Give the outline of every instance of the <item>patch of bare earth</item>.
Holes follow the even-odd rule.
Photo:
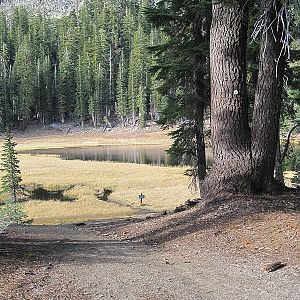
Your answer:
[[[92,222],[57,226],[17,226],[9,228],[6,234],[0,235],[1,299],[67,299],[174,300],[226,299],[235,300],[250,299],[275,300],[298,300],[300,296],[300,203],[299,190],[280,195],[252,196],[232,195],[201,204],[189,210],[165,216],[130,218],[119,220]],[[266,266],[280,261],[284,267],[268,274]]]
[[[171,131],[166,130],[162,130],[159,126],[155,125],[149,126],[145,128],[121,127],[115,127],[104,130],[103,128],[99,128],[75,126],[74,124],[55,124],[51,126],[53,124],[42,127],[43,126],[31,127],[26,130],[27,131],[14,132],[15,139],[18,145],[18,149],[56,148],[65,147],[78,147],[87,146],[110,145],[134,145],[138,144],[153,145],[162,145],[169,146],[171,143],[171,137],[167,134]]]
[[[194,208],[183,212],[159,218],[150,219],[138,224],[132,224],[115,232],[120,236],[124,235],[128,238],[135,240],[142,240],[147,243],[162,244],[164,249],[190,251],[194,252],[205,248],[221,250],[226,254],[239,256],[250,255],[261,257],[266,261],[273,261],[280,260],[290,265],[300,266],[300,192],[294,191],[282,195],[248,196],[228,196],[206,204],[201,204]]]

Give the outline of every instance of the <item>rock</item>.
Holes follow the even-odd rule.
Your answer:
[[[75,226],[85,226],[87,224],[83,222],[78,222],[80,223],[75,223]]]
[[[188,208],[183,205],[179,205],[181,206],[176,207],[174,211],[174,213],[176,213],[184,211]]]
[[[262,268],[262,271],[269,272],[267,273],[273,272],[286,266],[286,264],[279,261],[271,264],[269,264]]]
[[[199,203],[201,199],[190,199],[186,201],[185,204],[185,205],[190,206],[194,206],[198,204]]]
[[[201,199],[188,199],[185,203],[175,208],[174,213],[178,213],[179,212],[184,211],[192,207],[193,207],[199,203]]]
[[[23,274],[28,275],[36,275],[36,273],[34,271],[30,270],[28,271],[27,271]]]

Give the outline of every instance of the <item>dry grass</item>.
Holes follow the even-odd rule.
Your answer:
[[[288,187],[295,188],[297,185],[293,183],[292,184],[293,179],[297,177],[297,172],[295,171],[285,171],[284,173],[284,177],[285,185]]]
[[[119,201],[125,204],[129,204],[135,207],[140,207],[138,196],[142,191],[146,196],[145,203],[147,208],[159,211],[172,209],[176,206],[192,196],[188,188],[188,178],[183,175],[184,168],[177,167],[175,168],[133,164],[102,162],[80,161],[66,161],[54,156],[36,156],[23,154],[19,156],[22,173],[23,183],[29,185],[33,183],[37,184],[41,184],[45,187],[60,186],[75,186],[65,192],[64,196],[77,199],[72,202],[53,200],[41,201],[31,200],[24,203],[24,207],[29,219],[33,219],[33,224],[53,224],[74,221],[79,221],[118,217],[131,215],[135,213],[133,209],[97,200],[96,193],[106,188],[112,189],[113,193],[110,195],[110,199]]]
[[[193,196],[188,188],[189,179],[183,175],[184,169],[179,167],[175,168],[144,165],[113,163],[109,162],[65,161],[53,156],[41,156],[19,155],[23,181],[27,184],[41,184],[48,189],[67,186],[75,186],[64,193],[64,196],[77,199],[72,202],[50,200],[46,201],[30,201],[23,203],[29,218],[33,220],[33,224],[52,224],[76,221],[80,221],[127,216],[135,214],[136,210],[125,206],[130,205],[134,208],[140,208],[138,196],[142,191],[146,196],[145,203],[147,208],[159,211],[170,210]],[[53,131],[42,130],[14,135],[18,145],[18,149],[57,148],[81,146],[114,145],[131,145],[135,144],[146,145],[163,145],[167,148],[171,141],[168,132],[155,129],[134,130],[126,128],[117,128],[110,132],[103,132],[99,130],[91,130],[79,132],[70,132],[66,134],[61,131]],[[110,199],[124,203],[124,206],[99,201],[95,194],[105,188],[113,189]],[[0,201],[6,196],[1,194]]]

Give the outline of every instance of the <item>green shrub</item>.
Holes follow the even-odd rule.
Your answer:
[[[21,205],[17,203],[16,203],[12,200],[8,200],[4,204],[0,206],[0,232],[4,229],[9,225],[13,223],[19,224],[24,222],[26,218],[26,216]]]

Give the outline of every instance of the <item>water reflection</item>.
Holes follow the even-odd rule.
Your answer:
[[[168,165],[169,161],[169,156],[166,152],[165,149],[160,146],[146,146],[142,145],[124,146],[118,146],[115,145],[111,146],[85,147],[50,149],[39,149],[26,151],[26,153],[33,154],[52,154],[59,155],[61,158],[69,160],[99,161],[104,161],[121,162],[141,164],[160,165]]]
[[[135,145],[129,146],[109,145],[111,146],[105,145],[106,146],[88,147],[60,148],[54,149],[40,149],[24,151],[23,153],[36,154],[52,154],[59,155],[62,159],[73,160],[98,161],[104,161],[121,162],[141,164],[146,164],[162,166],[170,165],[171,162],[170,157],[166,152],[164,147],[156,145]],[[284,162],[284,169],[289,171],[291,170],[296,171],[300,171],[300,146],[299,144],[293,145],[294,149],[292,153],[289,153]],[[211,167],[212,161],[212,149],[206,149],[207,159],[207,165]]]

